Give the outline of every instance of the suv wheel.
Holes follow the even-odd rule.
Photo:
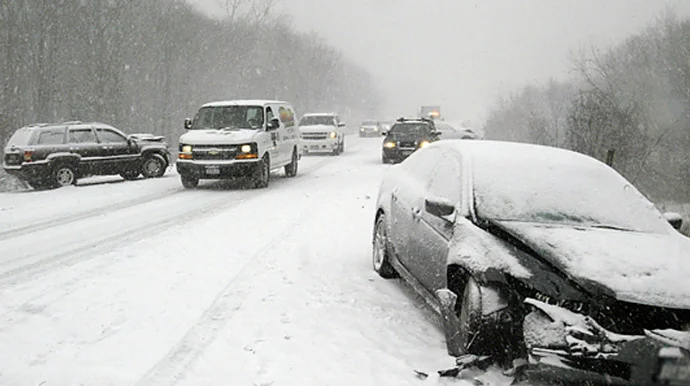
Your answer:
[[[165,172],[167,166],[164,159],[160,155],[156,154],[152,154],[144,159],[141,172],[145,178],[157,178],[163,176]]]
[[[194,176],[186,176],[182,175],[181,178],[181,182],[184,188],[189,189],[195,188],[198,186],[199,182],[199,178]]]
[[[77,181],[77,177],[76,170],[73,166],[66,164],[58,164],[53,170],[52,176],[52,180],[53,184],[57,187],[62,187],[71,185],[75,185]]]
[[[298,158],[297,151],[293,150],[291,163],[285,166],[285,173],[287,177],[294,177],[297,175],[298,167]]]
[[[269,156],[265,155],[260,162],[257,163],[257,168],[256,173],[254,179],[254,184],[255,188],[264,188],[268,187],[270,179],[270,161]]]

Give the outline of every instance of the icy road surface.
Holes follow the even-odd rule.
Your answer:
[[[380,139],[348,139],[346,153],[340,156],[310,156],[302,159],[298,177],[290,180],[275,173],[268,190],[244,190],[214,182],[203,182],[198,190],[185,191],[174,171],[162,179],[122,182],[118,177],[83,180],[78,186],[49,191],[0,194],[0,385],[373,385],[468,384],[457,380],[440,380],[433,375],[421,381],[412,370],[433,372],[453,365],[453,358],[447,357],[442,333],[427,308],[399,282],[380,279],[370,267],[371,237],[375,199],[382,174],[387,167],[380,163]],[[484,385],[505,383],[497,374],[483,374]]]

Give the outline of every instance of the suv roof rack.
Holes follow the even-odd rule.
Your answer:
[[[83,123],[83,122],[79,120],[74,120],[76,121],[70,121],[62,122],[63,125],[75,124],[79,124]]]
[[[47,123],[30,123],[32,124],[28,124],[27,127],[45,127],[50,125]]]
[[[409,118],[401,117],[396,120],[397,122],[416,121],[432,122],[434,121],[427,118]]]

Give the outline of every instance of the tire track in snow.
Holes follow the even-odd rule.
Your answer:
[[[299,216],[258,252],[248,258],[237,273],[233,275],[209,307],[202,314],[200,318],[175,346],[135,384],[144,386],[163,385],[173,385],[184,376],[185,372],[194,364],[196,360],[206,347],[213,342],[226,323],[234,316],[234,311],[240,309],[244,300],[253,287],[252,282],[256,275],[274,262],[277,258],[275,253],[270,254],[276,247],[289,240],[289,236],[298,230],[298,226],[311,210],[311,198],[306,204]]]
[[[66,216],[61,216],[29,225],[17,227],[6,231],[0,232],[0,241],[29,234],[72,223],[82,220],[102,215],[106,213],[124,209],[131,207],[148,203],[157,200],[169,197],[185,191],[181,188],[166,191],[155,194],[119,202]]]
[[[177,212],[161,220],[154,222],[149,221],[137,226],[128,228],[122,231],[109,234],[107,236],[94,238],[85,243],[80,243],[55,254],[51,252],[45,253],[41,256],[31,256],[31,262],[16,268],[10,269],[0,273],[0,288],[20,284],[48,274],[59,269],[63,269],[104,254],[114,249],[124,241],[134,240],[160,233],[168,227],[180,223],[199,219],[260,198],[272,191],[271,187],[276,186],[272,184],[266,189],[242,191],[241,199],[229,201],[227,195],[200,206],[196,206],[190,210],[183,212]],[[314,172],[339,159],[334,157],[324,159],[303,169],[302,177],[309,177],[308,173]],[[298,183],[301,179],[299,174],[295,179],[288,179],[279,185],[287,185]],[[17,260],[17,259],[0,263],[0,270],[4,266]],[[132,208],[137,204],[119,209],[121,210]]]

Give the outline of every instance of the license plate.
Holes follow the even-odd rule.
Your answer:
[[[318,150],[319,148],[319,146],[317,145],[311,145],[310,148],[312,150]]]
[[[217,166],[206,166],[205,171],[206,169],[206,174],[212,175],[216,175],[220,174],[220,168]]]
[[[412,150],[403,150],[401,151],[402,155],[407,156],[411,155],[414,151]]]

